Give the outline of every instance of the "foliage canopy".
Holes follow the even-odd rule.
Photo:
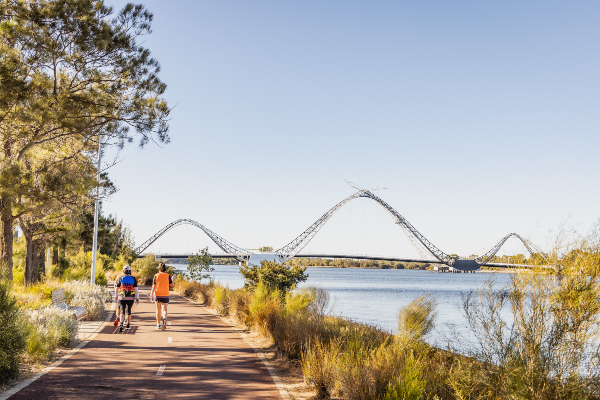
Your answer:
[[[212,261],[212,257],[208,251],[206,246],[201,252],[191,256],[187,260],[188,265],[187,272],[191,280],[199,282],[203,279],[208,278],[209,280],[211,276],[210,274],[214,271],[214,267],[211,267]]]
[[[157,77],[161,66],[139,42],[140,38],[150,33],[153,16],[141,5],[128,4],[117,14],[101,0],[5,0],[0,5],[0,260],[10,279],[12,271],[12,230],[16,221],[20,224],[27,241],[26,280],[34,282],[36,259],[44,244],[56,240],[63,232],[72,228],[96,196],[105,197],[115,190],[106,173],[101,173],[98,183],[96,161],[99,154],[99,144],[120,148],[136,139],[141,146],[153,141],[168,143],[168,117],[170,110],[162,96],[167,86]]]
[[[260,266],[252,265],[245,265],[240,267],[240,272],[244,278],[245,282],[245,287],[253,291],[260,282],[272,290],[278,290],[282,292],[287,292],[298,283],[306,281],[309,276],[305,274],[306,268],[298,266],[290,267],[275,262],[263,260]]]

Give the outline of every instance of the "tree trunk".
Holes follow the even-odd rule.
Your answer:
[[[52,265],[54,266],[58,266],[59,260],[59,254],[58,245],[54,245],[52,248]]]
[[[13,227],[14,219],[12,214],[11,199],[4,196],[0,198],[0,276],[6,277],[7,279],[12,280],[13,278],[13,264],[12,260],[13,252]]]
[[[38,273],[38,282],[44,280],[46,275],[46,268],[49,266],[47,254],[46,245],[45,243],[41,243],[39,248],[38,255],[38,263],[39,268]]]
[[[59,251],[59,258],[65,258],[66,254],[66,250],[67,240],[64,238],[62,238],[60,242]]]
[[[47,274],[50,269],[51,271],[51,264],[49,259],[47,256],[47,250],[43,249],[41,254],[43,254],[43,259],[44,261],[42,265],[41,263],[41,269],[40,274],[39,276],[41,280],[45,280]]]
[[[31,277],[30,284],[34,284],[38,282],[39,268],[39,241],[33,239],[31,248],[32,252],[31,257]]]
[[[20,226],[24,236],[26,243],[25,266],[24,280],[25,285],[31,285],[33,278],[33,247],[32,232],[24,221],[20,219]]]

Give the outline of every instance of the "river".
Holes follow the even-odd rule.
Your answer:
[[[397,331],[397,316],[399,309],[420,295],[431,294],[438,300],[438,314],[435,330],[428,341],[444,346],[451,335],[450,325],[455,325],[460,332],[464,332],[465,321],[461,304],[461,295],[475,289],[489,279],[493,279],[498,288],[510,283],[510,274],[481,272],[456,274],[417,270],[339,268],[309,267],[306,272],[310,278],[301,286],[317,286],[325,289],[330,293],[332,313],[357,321],[372,324],[389,331]],[[243,287],[243,279],[239,272],[238,266],[230,265],[214,265],[213,280],[233,289]],[[186,266],[182,264],[172,264],[175,268],[184,270]]]

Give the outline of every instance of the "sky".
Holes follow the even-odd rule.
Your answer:
[[[108,170],[119,191],[103,205],[104,212],[124,220],[139,245],[168,223],[180,218],[192,218],[241,248],[255,249],[262,246],[284,247],[329,209],[355,191],[343,179],[365,187],[386,187],[375,193],[394,208],[442,251],[463,255],[480,254],[510,232],[517,232],[545,249],[555,231],[565,225],[585,232],[600,216],[600,168],[598,160],[600,116],[600,2],[517,1],[418,1],[313,1],[291,2],[261,1],[143,1],[154,15],[153,32],[142,40],[162,66],[160,77],[168,86],[164,96],[172,108],[170,124],[171,144],[141,148],[131,144],[119,154],[120,162]],[[418,256],[399,228],[377,203],[359,198],[338,211],[306,248],[304,252],[382,255],[405,257]],[[195,252],[207,245],[212,252],[219,249],[198,228],[187,226],[172,229],[147,250],[155,252]],[[522,247],[511,240],[500,253],[524,252]],[[119,10],[126,2],[107,2]]]

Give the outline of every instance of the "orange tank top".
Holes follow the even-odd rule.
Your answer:
[[[169,274],[165,272],[160,272],[155,275],[155,295],[159,297],[169,297]]]

